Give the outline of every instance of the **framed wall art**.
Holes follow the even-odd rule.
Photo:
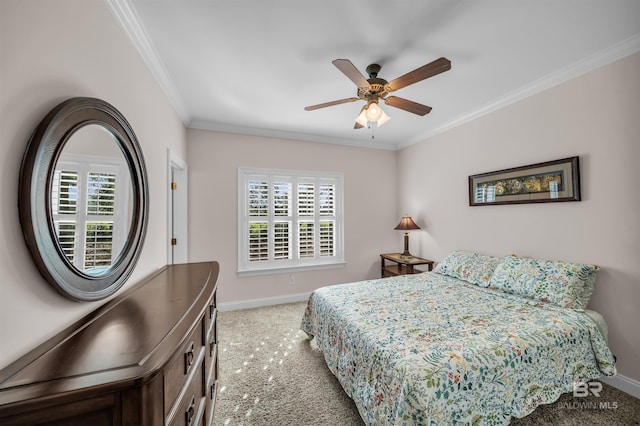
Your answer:
[[[573,201],[580,201],[579,157],[575,156],[567,158],[469,176],[468,180],[469,188],[469,206],[534,203]]]

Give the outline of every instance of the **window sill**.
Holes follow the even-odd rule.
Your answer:
[[[332,263],[310,265],[292,266],[263,269],[247,270],[237,270],[238,277],[266,275],[289,273],[294,272],[316,270],[341,268],[345,266],[345,261]]]

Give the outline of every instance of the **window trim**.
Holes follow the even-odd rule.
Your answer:
[[[238,185],[237,240],[238,244],[237,273],[240,276],[286,273],[295,271],[325,269],[343,267],[345,263],[344,256],[344,177],[343,173],[300,170],[239,167],[237,173]],[[333,217],[335,218],[335,254],[331,256],[316,256],[312,259],[302,259],[296,258],[297,248],[292,248],[292,259],[286,260],[277,260],[271,259],[259,262],[252,262],[248,260],[249,237],[246,231],[250,220],[248,214],[248,182],[257,176],[265,176],[270,183],[278,179],[285,179],[292,182],[292,192],[296,193],[296,182],[303,180],[312,179],[316,185],[316,197],[318,197],[317,185],[329,180],[335,183],[335,192],[334,196],[335,210]],[[296,226],[297,212],[293,212],[297,207],[294,202],[292,206],[292,231],[296,232],[289,237],[295,247],[298,237]],[[271,224],[277,221],[270,208],[265,220]],[[320,223],[322,217],[316,211],[314,223]],[[319,236],[316,245],[320,251],[320,241]],[[273,187],[269,185],[269,195]],[[268,242],[272,246],[272,237]]]

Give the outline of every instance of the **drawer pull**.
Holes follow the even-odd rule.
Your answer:
[[[217,379],[216,381],[213,377],[210,381],[209,385],[210,399],[213,401],[215,398],[216,393],[216,389]]]
[[[190,401],[190,405],[189,406],[185,412],[185,425],[190,426],[191,425],[194,419],[195,413],[195,398],[196,397],[192,396]]]
[[[194,362],[195,358],[194,349],[194,342],[191,342],[187,350],[184,354],[184,365],[185,363],[184,374],[186,375],[189,371],[190,368]]]

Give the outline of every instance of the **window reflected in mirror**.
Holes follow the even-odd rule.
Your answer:
[[[78,270],[92,276],[98,276],[108,271],[124,248],[131,223],[131,182],[126,161],[114,137],[105,128],[95,125],[89,125],[81,128],[69,138],[56,164],[51,188],[51,208],[53,221],[59,246],[69,262]]]

